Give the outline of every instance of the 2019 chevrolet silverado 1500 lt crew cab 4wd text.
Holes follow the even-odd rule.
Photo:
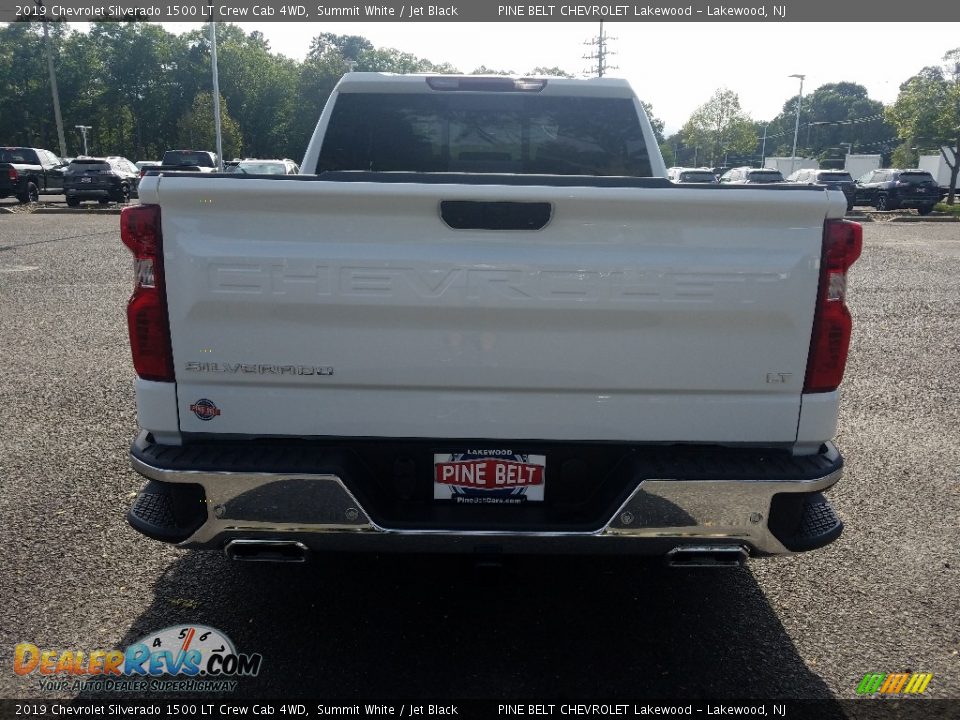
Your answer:
[[[646,115],[625,81],[403,76],[357,73],[345,76],[331,95],[305,155],[303,176],[161,173],[141,180],[141,206],[124,210],[121,236],[136,258],[136,285],[128,310],[141,432],[131,448],[132,466],[149,480],[128,515],[133,526],[150,537],[196,548],[221,548],[237,559],[301,560],[312,550],[349,550],[635,553],[668,556],[673,564],[733,564],[750,555],[780,554],[818,548],[839,536],[842,524],[822,494],[841,477],[842,457],[832,442],[851,323],[844,301],[846,273],[861,251],[861,227],[845,220],[843,193],[814,186],[708,186],[670,184]]]

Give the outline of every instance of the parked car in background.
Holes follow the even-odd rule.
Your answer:
[[[112,201],[123,203],[128,202],[131,196],[136,196],[140,175],[135,164],[127,159],[119,156],[110,156],[105,158],[78,158],[71,162],[64,176],[64,192],[68,206],[76,207],[84,200],[96,200],[102,204]]]
[[[895,210],[901,208],[916,208],[921,216],[931,212],[934,206],[942,198],[942,193],[935,179],[929,172],[918,169],[878,169],[869,172],[857,179],[855,185],[855,202],[859,205],[871,205],[878,210]]]
[[[792,183],[823,186],[832,189],[842,190],[847,200],[847,211],[853,210],[856,192],[854,181],[849,172],[841,170],[817,169],[802,169],[791,174],[786,181]]]
[[[708,168],[671,167],[667,171],[667,175],[668,179],[675,183],[701,183],[716,184],[718,180],[712,169]]]
[[[142,178],[148,169],[153,167],[157,167],[161,165],[161,161],[137,161],[135,164],[138,169],[139,173],[139,177]]]
[[[21,203],[38,202],[40,194],[59,194],[63,187],[63,179],[66,163],[51,151],[38,148],[16,147],[0,147],[0,199],[15,195]]]
[[[730,169],[720,177],[719,182],[725,184],[765,184],[780,183],[784,182],[784,178],[782,174],[779,170],[770,168],[754,168],[747,166]]]
[[[202,172],[215,172],[217,168],[217,157],[215,153],[208,151],[186,150],[169,150],[164,153],[160,167],[184,170],[198,170]]]
[[[287,159],[245,159],[225,164],[224,172],[233,172],[247,174],[259,174],[282,175],[299,174],[299,167],[293,160]]]

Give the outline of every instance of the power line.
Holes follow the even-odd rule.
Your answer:
[[[827,125],[831,126],[838,125],[850,125],[876,121],[885,119],[883,113],[873,115],[839,121],[809,121],[801,127],[809,127],[815,125]],[[768,134],[766,136],[767,140],[785,136],[791,134],[785,131],[774,135]],[[762,136],[758,135],[755,139],[761,140]]]

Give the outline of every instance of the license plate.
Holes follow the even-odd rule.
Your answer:
[[[87,177],[82,177],[81,180],[82,183],[89,183],[93,180],[91,178]]]
[[[507,504],[516,505],[544,500],[546,474],[545,470],[546,456],[518,453],[508,449],[468,449],[461,452],[434,454],[434,499],[460,504]]]

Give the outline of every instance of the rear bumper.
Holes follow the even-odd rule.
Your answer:
[[[901,207],[913,208],[933,205],[940,201],[940,196],[938,192],[937,194],[913,195],[897,195],[893,196],[894,201]]]
[[[10,183],[8,179],[5,178],[3,182],[0,182],[0,197],[7,197],[13,195],[17,195],[26,192],[26,178],[21,177],[19,181],[15,183]]]
[[[752,555],[776,555],[815,549],[838,538],[843,526],[821,493],[836,483],[842,474],[842,457],[833,444],[825,444],[818,455],[793,458],[782,451],[756,450],[615,447],[617,458],[596,488],[611,487],[617,490],[567,523],[548,504],[527,510],[501,506],[471,507],[472,514],[458,521],[458,508],[436,508],[436,503],[414,499],[401,511],[389,504],[395,500],[375,489],[384,480],[367,471],[377,463],[351,464],[346,446],[219,444],[178,447],[156,445],[144,434],[135,442],[130,454],[134,469],[150,480],[127,516],[132,526],[149,537],[191,548],[220,549],[233,540],[291,540],[317,551],[432,552],[602,553],[661,555],[686,545],[742,546]],[[584,447],[584,458],[597,448]]]
[[[77,188],[71,187],[64,191],[66,197],[81,199],[101,199],[105,198],[109,199],[119,191],[119,187],[100,187],[96,188],[82,187]]]

